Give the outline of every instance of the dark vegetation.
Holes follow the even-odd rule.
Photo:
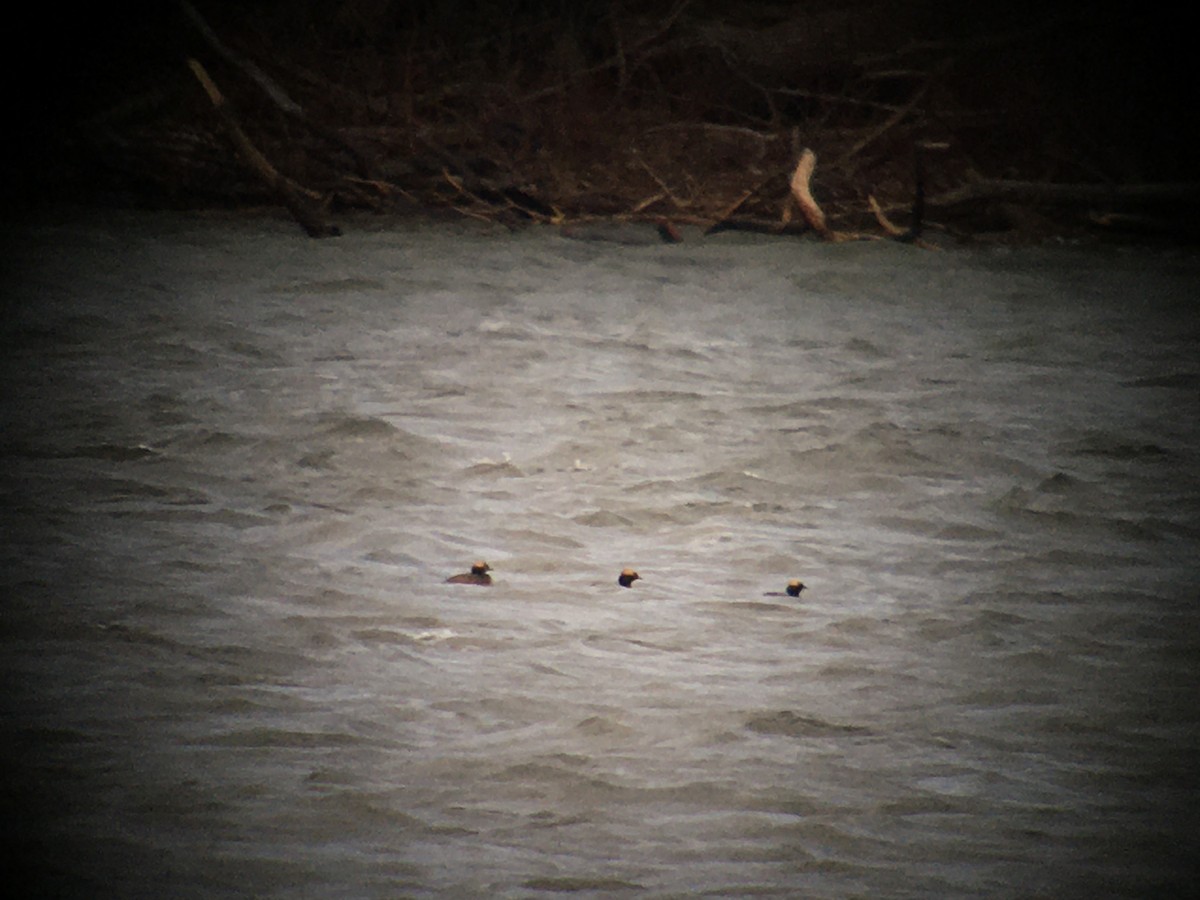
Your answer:
[[[962,236],[1158,231],[1191,237],[1196,185],[1190,130],[1195,100],[1181,11],[1024,3],[654,0],[362,0],[241,3],[197,0],[99,8],[63,23],[33,20],[23,35],[30,55],[9,81],[21,98],[9,138],[11,195],[16,199],[67,198],[174,207],[266,205],[290,196],[309,216],[332,221],[350,211],[441,213],[509,222],[611,219],[802,230],[788,180],[804,147],[818,155],[811,190],[838,231],[884,235],[878,212],[906,228],[913,211],[917,147],[925,149],[926,227]],[[188,59],[196,61],[226,104],[219,111]],[[278,178],[274,183],[248,159],[254,148]]]

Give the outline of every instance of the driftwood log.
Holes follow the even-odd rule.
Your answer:
[[[252,142],[240,125],[221,92],[202,65],[196,59],[188,59],[188,65],[208,96],[224,129],[245,161],[278,197],[310,237],[324,237],[340,235],[340,229],[324,221],[317,201],[319,196],[307,191],[280,173]]]
[[[811,180],[816,164],[816,155],[812,150],[806,148],[802,153],[790,180],[791,193],[806,223],[823,239],[832,241],[841,240],[841,236],[832,231],[829,227],[824,213],[811,193]]]

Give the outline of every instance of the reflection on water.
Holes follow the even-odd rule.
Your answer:
[[[356,231],[336,241],[303,242],[283,223],[130,214],[8,229],[3,411],[5,786],[20,866],[47,895],[66,896],[771,896],[1143,896],[1191,888],[1188,840],[1196,829],[1197,554],[1200,535],[1197,260],[1161,251],[985,250],[930,253],[888,244],[823,245],[729,235],[670,246],[630,246],[439,227]],[[490,561],[496,583],[486,590],[443,583],[478,557]],[[801,599],[776,596],[793,577],[808,585]],[[642,574],[630,590],[615,583],[625,565]]]

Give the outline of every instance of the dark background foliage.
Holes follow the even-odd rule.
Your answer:
[[[1111,185],[1193,181],[1192,127],[1197,79],[1189,69],[1182,12],[1037,3],[890,2],[633,0],[369,0],[236,3],[228,0],[196,0],[195,7],[220,40],[300,103],[307,121],[290,117],[192,25],[178,3],[131,3],[39,12],[10,34],[10,195],[25,199],[65,195],[171,205],[261,202],[271,194],[236,157],[185,60],[201,60],[229,100],[246,132],[280,170],[336,207],[475,206],[516,190],[565,215],[644,213],[710,219],[750,189],[758,191],[747,209],[774,218],[799,147],[812,147],[821,159],[814,188],[844,220],[862,218],[869,194],[894,211],[911,201],[913,146],[927,140],[946,144],[930,170],[930,194],[949,193],[978,178]],[[357,167],[328,136],[335,135],[360,155]],[[784,181],[763,185],[776,170]]]

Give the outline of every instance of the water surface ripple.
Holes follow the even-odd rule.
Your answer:
[[[671,246],[617,244],[449,227],[360,228],[335,241],[307,242],[286,222],[113,213],[7,227],[2,408],[5,792],[14,867],[47,896],[78,897],[1122,897],[1175,896],[1194,885],[1200,529],[1200,323],[1196,258],[1161,250],[922,250],[882,243],[829,245],[728,235]],[[495,569],[490,590],[442,583],[477,557]],[[801,600],[776,595],[792,577],[807,583]],[[643,576],[630,591],[614,583],[624,565]]]

